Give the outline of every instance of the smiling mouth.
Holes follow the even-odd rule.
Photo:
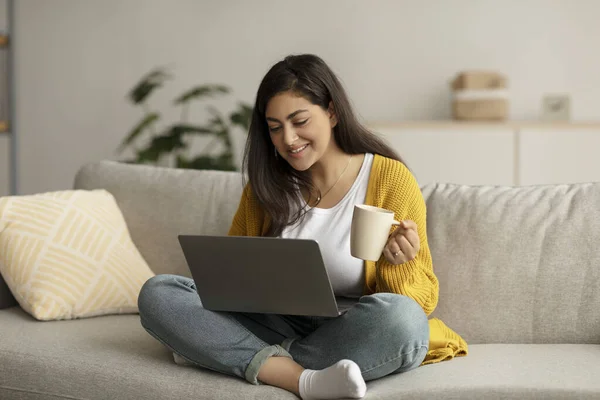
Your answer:
[[[305,145],[294,150],[292,150],[288,151],[292,154],[296,154],[300,152],[305,149],[308,145],[307,143],[306,145]]]

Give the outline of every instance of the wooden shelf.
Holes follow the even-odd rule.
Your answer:
[[[525,128],[548,129],[600,129],[600,121],[596,122],[592,121],[588,122],[569,122],[523,121],[470,121],[438,120],[408,121],[375,121],[367,122],[365,125],[371,129],[466,129],[490,129],[507,128],[514,129]]]

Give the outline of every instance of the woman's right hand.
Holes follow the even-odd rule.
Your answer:
[[[417,225],[413,220],[403,220],[400,224],[392,233],[384,249],[383,253],[386,259],[390,264],[399,265],[412,260],[416,257],[420,247],[420,239],[418,234]]]

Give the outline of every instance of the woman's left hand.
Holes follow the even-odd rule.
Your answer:
[[[391,234],[385,247],[383,253],[387,261],[391,264],[396,265],[405,263],[415,258],[420,248],[420,241],[417,229],[417,224],[411,220],[404,220]]]

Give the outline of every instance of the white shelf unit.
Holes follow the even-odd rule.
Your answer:
[[[440,121],[369,123],[368,127],[382,136],[399,152],[415,175],[420,185],[435,182],[475,185],[509,185],[513,186],[584,182],[600,182],[600,123],[561,123],[519,122],[493,123]]]

